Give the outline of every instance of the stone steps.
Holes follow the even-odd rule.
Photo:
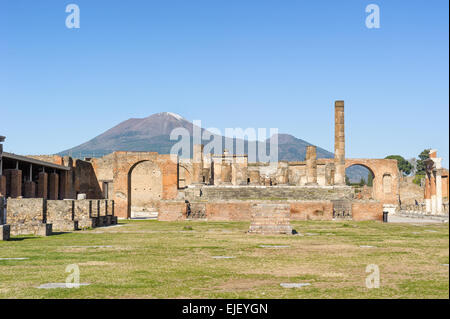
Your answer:
[[[396,216],[409,218],[426,219],[436,220],[445,221],[449,221],[449,215],[433,215],[425,214],[421,212],[399,211],[396,215]]]
[[[242,187],[231,187],[209,186],[207,187],[203,187],[200,192],[190,191],[186,191],[186,196],[191,200],[197,199],[212,200],[250,200],[252,199],[259,200],[263,199],[268,200],[327,200],[350,199],[353,197],[353,192],[351,188],[342,187],[338,188],[328,187],[282,187],[278,186],[272,187],[254,187],[250,186]]]

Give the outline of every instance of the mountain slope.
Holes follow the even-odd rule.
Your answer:
[[[145,118],[132,118],[122,122],[91,140],[73,148],[61,152],[57,155],[68,155],[79,158],[88,157],[97,157],[105,155],[115,151],[153,151],[162,154],[169,154],[173,145],[177,143],[177,140],[170,140],[170,133],[176,128],[184,128],[192,135],[194,127],[192,123],[177,114],[166,112],[154,114]],[[306,152],[306,147],[312,144],[288,134],[278,134],[278,154],[279,160],[288,161],[301,161],[305,160]],[[351,167],[349,175],[351,181],[359,181],[361,177],[367,178],[367,170],[360,167]],[[317,158],[333,158],[333,153],[317,146]],[[222,152],[228,142],[233,142],[233,149],[236,154],[236,139],[215,135],[215,138],[222,138]],[[244,140],[244,152],[248,154],[248,141]],[[266,154],[269,154],[269,142],[267,145]],[[204,140],[203,143],[206,144],[210,141]],[[219,153],[218,149],[213,151]],[[201,129],[203,134],[205,130]]]
[[[139,119],[135,118],[129,119],[119,124],[87,142],[73,148],[60,152],[59,155],[71,155],[75,157],[81,157],[100,156],[111,152],[120,150],[125,151],[154,151],[163,154],[170,153],[171,148],[177,141],[170,141],[170,133],[176,128],[185,128],[192,136],[194,125],[179,115],[172,113],[165,112],[152,115],[146,118]],[[288,134],[278,134],[279,150],[279,160],[297,161],[305,159],[306,147],[312,144]],[[317,153],[319,158],[332,158],[333,154],[317,146]],[[214,135],[218,138],[222,138],[222,144],[224,149],[227,141],[230,142],[230,138]],[[246,153],[248,149],[248,142],[244,141],[244,147]],[[208,140],[203,142],[207,144]],[[202,132],[206,131],[202,128]]]

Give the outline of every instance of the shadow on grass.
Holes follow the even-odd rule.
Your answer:
[[[40,238],[38,237],[33,236],[31,237],[10,237],[8,241],[22,241],[27,239],[31,239]]]

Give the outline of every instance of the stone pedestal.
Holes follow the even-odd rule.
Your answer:
[[[10,225],[0,225],[0,241],[6,241],[10,239]]]
[[[292,234],[292,228],[290,224],[290,204],[255,204],[252,208],[252,219],[251,224],[249,229],[249,233],[270,234]]]
[[[62,232],[73,231],[78,229],[78,221],[74,219],[74,200],[48,200],[47,203],[46,215],[46,219],[47,223],[52,223],[52,231]]]
[[[11,235],[31,235],[46,236],[51,235],[52,229],[52,225],[46,223],[46,200],[38,198],[26,199],[23,198],[17,199],[10,198],[12,199],[8,199],[7,208],[7,221],[10,226],[10,231]]]

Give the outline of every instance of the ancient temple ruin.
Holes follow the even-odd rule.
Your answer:
[[[98,207],[98,200],[108,200],[116,217],[125,218],[152,217],[167,221],[197,218],[226,221],[239,220],[250,221],[255,207],[259,209],[265,205],[281,205],[289,208],[291,220],[330,220],[334,219],[381,220],[384,204],[395,208],[399,201],[399,173],[396,160],[388,159],[354,159],[345,157],[345,134],[344,101],[336,101],[334,105],[334,158],[317,158],[316,146],[307,146],[305,161],[280,161],[276,163],[249,162],[247,154],[235,154],[225,151],[221,154],[205,154],[203,144],[193,145],[193,155],[191,159],[183,159],[175,155],[152,152],[139,152],[117,151],[100,158],[73,159],[67,156],[21,156],[9,153],[0,153],[0,196],[6,199],[6,211],[1,209],[4,225],[7,220],[10,199],[31,199],[40,198],[46,201],[79,200],[93,200],[94,207]],[[426,199],[431,212],[438,213],[443,194],[441,188],[443,172],[434,152],[427,164]],[[373,176],[373,187],[370,197],[362,197],[351,187],[346,185],[345,170],[354,164],[366,167]],[[63,224],[74,226],[74,210],[67,206],[66,210],[72,217],[72,221]],[[42,216],[42,223],[50,223],[47,216]]]

